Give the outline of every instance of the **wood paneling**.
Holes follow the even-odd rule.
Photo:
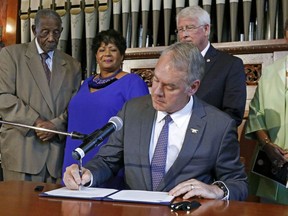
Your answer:
[[[3,41],[4,35],[4,23],[6,23],[6,16],[7,0],[3,0],[1,1],[0,2],[0,43],[2,38]]]
[[[9,45],[17,43],[18,35],[19,34],[17,31],[19,25],[18,24],[18,17],[19,5],[19,0],[1,0],[0,3],[0,26],[2,26],[2,41],[3,41],[5,45]]]

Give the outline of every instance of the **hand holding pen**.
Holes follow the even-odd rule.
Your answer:
[[[64,174],[63,181],[65,185],[68,189],[77,190],[79,190],[80,186],[84,185],[90,182],[91,180],[91,172],[87,169],[83,167],[82,167],[81,171],[82,170],[81,174],[80,173],[79,164],[72,164],[71,166],[67,167],[65,172]],[[82,178],[80,175],[82,174]]]

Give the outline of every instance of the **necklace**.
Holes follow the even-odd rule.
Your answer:
[[[117,80],[116,75],[120,73],[122,71],[121,67],[119,70],[115,71],[112,75],[105,78],[103,78],[102,79],[101,74],[97,77],[96,76],[92,79],[88,81],[88,84],[89,88],[100,89],[105,87],[109,85]]]

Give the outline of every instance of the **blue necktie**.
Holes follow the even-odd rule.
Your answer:
[[[172,119],[170,115],[166,115],[164,119],[165,119],[165,123],[160,133],[156,146],[153,157],[151,163],[151,168],[152,182],[153,190],[155,191],[165,174],[166,161],[167,155],[168,136],[169,130],[169,124]]]
[[[49,57],[50,56],[46,53],[39,54],[41,55],[42,64],[44,68],[45,73],[48,81],[48,85],[50,82],[51,72],[46,62],[46,61]]]

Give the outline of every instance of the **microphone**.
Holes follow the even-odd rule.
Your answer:
[[[84,139],[82,144],[72,152],[72,156],[75,160],[79,160],[83,158],[85,155],[87,153],[92,149],[102,143],[104,139],[114,132],[115,131],[117,131],[121,129],[123,125],[123,122],[121,118],[117,116],[112,116],[109,120],[107,124],[100,129],[98,129],[89,135]]]

